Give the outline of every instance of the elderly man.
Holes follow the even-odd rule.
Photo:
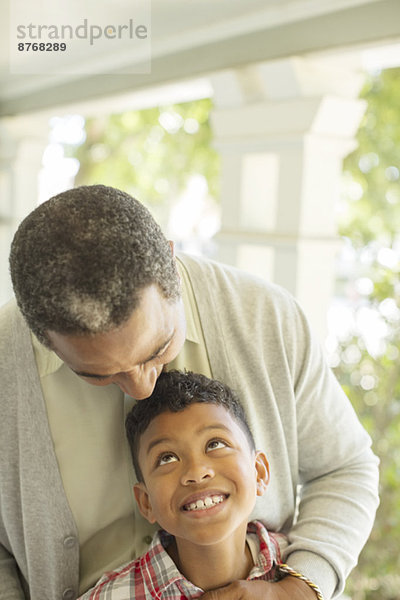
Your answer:
[[[326,600],[340,593],[372,526],[377,503],[377,461],[370,448],[370,440],[326,364],[300,308],[286,291],[235,269],[206,260],[183,255],[175,258],[172,248],[145,207],[120,190],[98,185],[68,190],[36,208],[21,224],[12,243],[10,266],[16,299],[0,312],[1,391],[0,518],[0,599],[71,600],[92,586],[101,574],[144,552],[153,532],[135,509],[132,490],[134,482],[124,431],[124,417],[134,401],[146,402],[162,369],[189,369],[221,380],[240,393],[258,446],[268,451],[273,481],[252,514],[271,530],[287,533],[290,543],[283,558],[295,573],[276,583],[241,581],[203,596],[217,600],[311,600],[316,597],[313,585],[318,585]]]

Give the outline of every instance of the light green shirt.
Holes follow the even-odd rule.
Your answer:
[[[52,438],[65,491],[79,532],[80,552],[80,594],[92,586],[104,572],[112,569],[143,553],[151,540],[154,528],[139,515],[133,494],[134,474],[124,428],[125,416],[134,401],[113,384],[103,387],[96,387],[79,378],[58,356],[41,344],[32,336],[35,356],[46,406]],[[168,368],[188,369],[211,376],[211,371],[196,303],[188,276],[182,263],[177,261],[182,283],[182,291],[187,325],[186,340],[181,352]]]

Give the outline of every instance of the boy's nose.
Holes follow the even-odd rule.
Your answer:
[[[207,479],[210,479],[214,477],[214,472],[212,468],[204,461],[194,461],[192,460],[187,466],[185,470],[182,475],[182,485],[189,485],[199,483]]]

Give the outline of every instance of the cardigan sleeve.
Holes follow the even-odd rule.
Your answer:
[[[11,466],[15,461],[10,455],[10,451],[14,449],[14,429],[9,422],[8,415],[9,411],[15,418],[18,412],[14,389],[12,384],[15,368],[12,362],[11,339],[10,331],[12,330],[13,303],[11,302],[0,309],[0,379],[1,383],[0,394],[0,405],[2,417],[0,423],[0,436],[2,444],[2,450],[0,454],[0,600],[18,600],[25,599],[25,594],[21,585],[20,572],[15,559],[11,552],[12,545],[8,532],[8,515],[7,506],[16,504],[18,500],[12,490],[10,494],[10,483],[13,478],[11,472]]]
[[[11,404],[13,397],[10,386],[11,373],[9,360],[10,354],[9,330],[11,326],[11,304],[2,308],[0,312],[0,378],[1,382],[0,397],[0,403],[2,416],[0,436],[2,441],[2,451],[0,457],[0,600],[18,600],[25,599],[25,595],[21,586],[18,567],[14,558],[6,548],[10,548],[7,530],[4,506],[7,502],[7,487],[10,477],[8,470],[10,461],[8,456],[9,440],[5,434],[10,430],[6,415],[6,408],[12,408],[16,414],[16,406]]]
[[[296,405],[300,499],[297,519],[289,534],[289,545],[285,558],[290,566],[319,584],[328,598],[343,591],[346,577],[355,565],[359,552],[365,543],[371,531],[378,502],[378,460],[371,450],[371,440],[359,421],[350,403],[328,365],[319,344],[313,337],[306,319],[295,301],[293,315],[296,321],[293,356],[294,363],[293,370]]]
[[[47,419],[46,410],[32,349],[30,333],[14,302],[0,309],[0,407],[1,411],[0,436],[2,447],[0,454],[0,600],[11,600],[25,598],[61,598],[64,592],[78,589],[79,565],[79,547],[75,543],[72,548],[64,541],[71,536],[77,538],[76,526],[65,495]]]

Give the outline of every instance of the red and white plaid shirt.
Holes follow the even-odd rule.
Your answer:
[[[165,549],[172,537],[164,531],[159,531],[155,535],[149,549],[144,555],[114,571],[105,574],[92,589],[85,593],[79,600],[148,600],[152,599],[167,600],[192,600],[200,597],[205,592],[187,580],[179,571]],[[275,566],[281,563],[280,550],[286,539],[282,534],[269,533],[261,522],[255,521],[248,524],[247,534],[258,541],[259,549],[257,559],[247,579],[251,580],[260,579],[268,581],[275,580],[277,570]]]

